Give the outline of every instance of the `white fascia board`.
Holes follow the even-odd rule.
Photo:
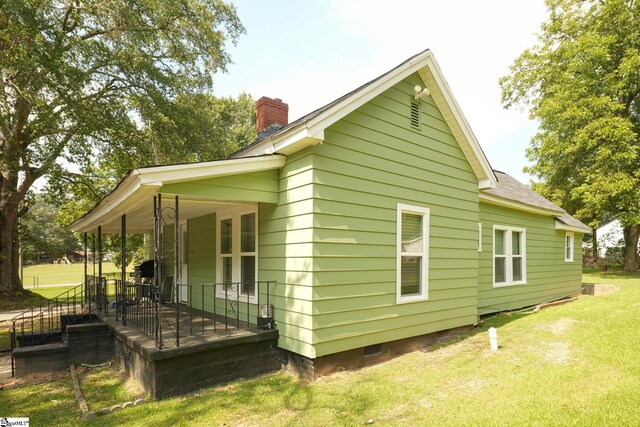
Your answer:
[[[313,145],[324,140],[324,129],[355,110],[393,86],[399,81],[413,73],[428,65],[429,60],[434,55],[428,51],[383,77],[373,85],[346,98],[339,103],[305,123],[289,130],[282,134],[267,138],[242,154],[247,155],[255,155],[277,153],[289,154],[310,145]]]
[[[105,216],[115,211],[122,212],[127,212],[140,203],[140,197],[145,198],[157,192],[161,186],[170,183],[181,182],[244,173],[280,168],[286,163],[286,157],[279,155],[267,156],[208,162],[154,167],[132,170],[126,178],[110,193],[106,196],[90,211],[84,216],[73,222],[70,227],[74,231],[85,231],[96,228]]]
[[[431,51],[425,53],[404,64],[386,75],[369,87],[357,92],[310,120],[280,134],[265,139],[240,155],[242,156],[259,155],[277,153],[288,155],[303,148],[316,144],[324,140],[324,129],[331,125],[390,88],[398,82],[415,72],[419,72],[425,86],[429,86],[423,76],[422,70],[428,69],[434,80],[437,88],[429,88],[432,92],[437,89],[442,93],[444,99],[455,120],[458,124],[465,140],[461,142],[467,145],[471,151],[472,160],[476,160],[481,170],[473,168],[479,180],[479,189],[488,189],[496,187],[496,178],[466,119],[452,93]]]
[[[437,87],[440,91],[455,120],[458,124],[467,144],[472,151],[473,155],[484,172],[485,176],[480,178],[479,187],[481,189],[496,188],[496,179],[492,169],[481,148],[471,128],[453,94],[440,68],[432,54],[428,59],[428,68],[432,75]],[[421,77],[426,85],[426,80],[420,72]],[[433,91],[434,87],[429,89]]]
[[[279,155],[239,158],[227,160],[186,164],[154,167],[146,169],[137,170],[140,176],[140,181],[141,185],[160,183],[161,185],[209,178],[281,168],[286,164],[286,157]]]
[[[568,225],[557,219],[555,221],[555,229],[576,232],[586,234],[593,232],[590,228],[577,226]]]
[[[480,201],[499,206],[506,207],[526,212],[549,216],[555,216],[564,214],[565,212],[561,210],[548,209],[537,207],[512,200],[480,192],[479,197]]]
[[[481,179],[478,184],[479,190],[491,189],[496,187],[496,183],[495,180],[487,179]]]
[[[133,205],[139,202],[139,199],[153,194],[157,192],[159,187],[159,183],[151,183],[142,185],[136,171],[132,171],[132,173],[123,183],[104,198],[90,211],[84,216],[73,222],[70,226],[72,231],[88,231],[97,228],[106,215],[110,214],[117,209],[124,212]]]

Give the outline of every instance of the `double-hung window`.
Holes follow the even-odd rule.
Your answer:
[[[253,208],[238,209],[220,212],[218,216],[217,238],[218,260],[217,264],[218,274],[218,281],[225,285],[217,287],[218,297],[226,293],[226,297],[230,298],[241,297],[239,298],[255,297],[257,274],[257,210]]]
[[[493,279],[494,287],[522,284],[526,283],[526,230],[522,228],[494,225],[493,254]]]
[[[572,232],[566,232],[565,237],[565,262],[573,262],[574,256],[574,233]]]
[[[428,298],[428,272],[429,256],[428,252],[429,232],[429,208],[399,204],[397,204],[397,262],[396,266],[397,276],[397,302],[409,302],[419,300],[424,300]]]

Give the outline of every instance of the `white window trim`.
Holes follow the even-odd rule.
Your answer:
[[[492,239],[493,239],[492,256],[493,288],[517,285],[522,285],[527,283],[526,254],[526,228],[497,225],[493,224],[493,228]],[[496,283],[495,276],[495,259],[496,255],[495,250],[495,235],[496,230],[502,230],[507,232],[505,236],[505,274],[507,281]],[[511,233],[515,231],[521,233],[522,259],[522,280],[518,281],[513,281],[512,250],[512,240]]]
[[[481,253],[483,249],[482,248],[482,223],[480,222],[478,222],[478,252]]]
[[[574,248],[575,244],[574,237],[574,233],[572,232],[567,232],[565,233],[564,246],[564,252],[565,262],[573,262],[574,260]],[[570,238],[570,256],[568,257],[566,256],[567,250],[567,238]]]
[[[258,210],[257,205],[245,205],[247,206],[234,207],[216,212],[216,239],[215,243],[216,249],[216,284],[223,284],[222,265],[222,255],[220,249],[221,228],[220,224],[223,220],[232,218],[232,267],[233,275],[240,278],[241,272],[241,258],[242,254],[255,254],[256,265],[255,272],[255,278],[257,283],[259,277],[258,264],[258,238],[259,234],[258,227]],[[240,231],[241,223],[241,216],[255,212],[255,228],[256,232],[255,241],[255,253],[245,253],[241,252],[241,235]],[[231,292],[225,293],[222,286],[216,286],[215,292],[216,298],[225,298],[225,294],[229,300],[237,300],[237,292]],[[249,302],[254,304],[257,303],[257,294],[249,297]],[[240,293],[240,301],[246,301],[247,294]],[[256,286],[256,293],[260,290]],[[240,280],[234,280],[233,282],[240,282]]]
[[[396,303],[405,303],[428,300],[428,291],[429,251],[429,236],[430,208],[403,204],[397,204],[396,229],[397,236],[396,247]],[[422,274],[421,293],[416,295],[402,296],[401,291],[401,261],[403,255],[408,256],[422,256]],[[422,215],[422,232],[423,236],[422,247],[422,253],[402,252],[402,213],[409,213]]]

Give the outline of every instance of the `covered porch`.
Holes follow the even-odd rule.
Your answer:
[[[259,273],[258,266],[258,217],[260,205],[278,203],[278,170],[284,163],[284,156],[273,155],[222,161],[146,168],[130,171],[114,190],[71,226],[74,231],[84,232],[86,251],[91,241],[92,249],[98,256],[96,274],[90,275],[85,262],[85,297],[96,309],[115,334],[117,352],[126,368],[156,397],[163,397],[196,385],[203,386],[241,372],[262,372],[279,368],[276,356],[278,333],[274,317],[273,295],[278,282]],[[104,234],[115,234],[121,237],[120,254],[123,260],[127,259],[127,238],[134,234],[145,235],[145,262],[137,265],[134,272],[127,271],[124,261],[118,278],[107,278],[102,272]],[[176,363],[184,368],[165,372],[173,380],[144,385],[145,378],[154,376],[160,360],[165,367]],[[178,387],[173,383],[183,381],[182,374],[196,371],[201,372],[189,384]],[[199,369],[199,363],[211,367],[214,360],[224,372]]]

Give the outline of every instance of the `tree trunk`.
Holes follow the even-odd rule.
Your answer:
[[[594,266],[596,266],[599,260],[598,243],[597,228],[593,227],[592,230],[592,254],[594,261]]]
[[[623,270],[629,272],[637,272],[638,256],[638,243],[640,236],[640,225],[632,225],[634,226],[624,227],[623,229],[625,248],[625,262]]]
[[[10,293],[24,289],[19,276],[19,245],[18,222],[18,211],[17,206],[8,205],[0,214],[0,293]]]

